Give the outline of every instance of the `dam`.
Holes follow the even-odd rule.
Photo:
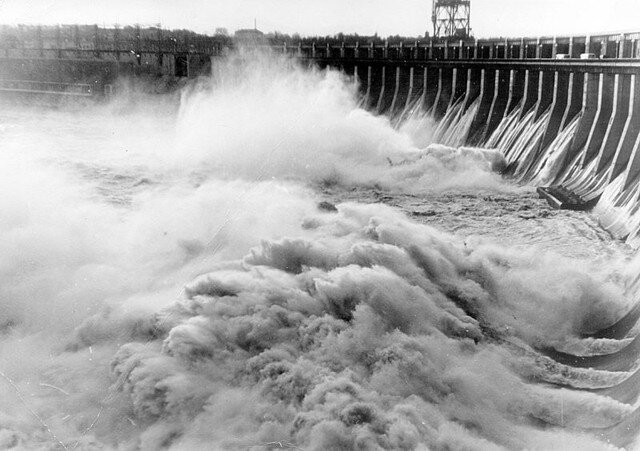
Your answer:
[[[604,227],[617,237],[633,242],[640,229],[640,216],[636,215],[640,188],[640,32],[609,35],[465,40],[430,39],[425,42],[401,43],[392,45],[326,44],[267,46],[269,51],[289,56],[317,66],[337,68],[352,76],[360,89],[363,107],[370,111],[388,116],[398,123],[410,116],[424,114],[441,122],[441,130],[450,130],[436,138],[443,145],[497,147],[508,159],[508,172],[519,181],[537,184],[541,195],[556,207],[586,210],[596,207]],[[177,38],[159,29],[104,30],[97,27],[35,28],[11,35],[11,29],[4,26],[4,48],[0,50],[0,90],[7,92],[32,92],[94,97],[109,96],[117,79],[134,77],[168,81],[207,74],[233,45],[220,39],[189,34]],[[250,42],[254,48],[265,44]]]
[[[282,48],[282,52],[325,66],[338,67],[353,76],[360,86],[363,105],[370,110],[400,122],[412,115],[425,114],[439,120],[441,133],[436,135],[436,141],[447,145],[498,148],[507,158],[510,173],[519,181],[538,185],[540,194],[557,208],[590,209],[596,205],[604,227],[616,236],[633,242],[638,233],[640,219],[633,214],[637,210],[640,178],[640,103],[639,99],[640,65],[639,32],[619,35],[558,37],[548,38],[462,41],[388,46],[315,46],[294,49]]]
[[[640,448],[639,271],[636,250],[638,219],[638,34],[471,40],[424,40],[409,43],[253,42],[243,51],[219,37],[136,27],[3,27],[0,54],[0,91],[10,99],[0,108],[0,289],[0,449],[29,449],[416,450],[429,449],[621,451]]]

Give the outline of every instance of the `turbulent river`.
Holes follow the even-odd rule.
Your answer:
[[[239,64],[235,60],[175,96],[150,96],[128,91],[106,105],[67,105],[56,108],[3,105],[0,118],[0,449],[421,450],[592,450],[638,448],[638,353],[633,322],[609,328],[636,305],[635,277],[640,271],[632,249],[610,237],[590,214],[552,210],[530,187],[517,185],[495,173],[501,158],[495,150],[450,148],[432,143],[436,124],[426,116],[413,117],[398,125],[358,108],[357,89],[340,73],[305,70],[274,58],[257,58]]]

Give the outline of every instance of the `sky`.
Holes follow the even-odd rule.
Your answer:
[[[275,31],[292,34],[297,32],[303,35],[332,35],[340,32],[387,36],[391,35],[420,36],[432,29],[430,21],[432,0],[161,0],[0,0],[0,23],[46,24],[69,23],[109,25],[117,23],[123,25],[139,23],[143,25],[161,24],[164,28],[187,28],[198,32],[212,33],[220,26],[232,31],[242,28],[253,28],[255,18],[259,29],[266,32]],[[472,8],[471,17],[472,31],[476,37],[558,35],[591,33],[640,29],[639,0],[471,0]]]

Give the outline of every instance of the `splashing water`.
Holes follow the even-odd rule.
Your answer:
[[[11,108],[2,110],[0,284],[0,448],[63,449],[606,449],[632,445],[636,437],[623,431],[636,430],[637,362],[632,327],[609,328],[635,312],[627,251],[598,230],[595,220],[549,210],[533,197],[530,189],[514,187],[491,171],[499,161],[496,152],[432,145],[433,126],[417,109],[399,126],[360,109],[353,83],[338,73],[301,69],[289,61],[254,56],[220,66],[212,79],[184,91],[180,99],[148,99],[136,107],[123,103],[79,109],[44,110]],[[460,116],[448,136],[465,133],[466,116]],[[555,168],[552,158],[539,166]]]
[[[470,105],[465,109],[464,99],[463,99],[450,108],[438,125],[434,133],[433,141],[446,146],[457,148],[463,146],[467,141],[472,123],[479,107],[480,99],[478,98]]]
[[[544,154],[534,172],[535,176],[531,181],[533,184],[542,186],[554,184],[560,176],[563,170],[567,165],[567,160],[570,158],[568,154],[571,148],[573,138],[576,132],[579,122],[580,117],[578,116],[563,130],[559,134],[549,146],[548,150]]]

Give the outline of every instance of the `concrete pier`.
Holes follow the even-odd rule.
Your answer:
[[[637,139],[640,134],[640,76],[634,74],[630,76],[628,101],[629,107],[627,117],[621,137],[617,146],[612,166],[611,180],[614,179],[624,171],[629,163],[630,157]]]
[[[562,131],[576,116],[581,111],[583,99],[585,81],[585,74],[580,72],[570,72],[567,89],[567,106],[564,113],[559,130]]]
[[[632,147],[629,162],[624,172],[624,177],[623,190],[629,189],[636,183],[637,183],[640,176],[640,135],[638,135]]]
[[[452,97],[453,77],[453,68],[439,68],[438,73],[438,89],[432,110],[433,116],[437,119],[442,118],[446,112]]]
[[[596,112],[594,120],[587,139],[583,153],[582,164],[583,167],[597,157],[607,131],[613,108],[613,94],[614,90],[615,76],[611,74],[600,73],[599,77],[598,86],[598,96]]]
[[[534,107],[538,101],[538,96],[540,92],[540,71],[534,70],[526,70],[524,78],[524,92],[522,102],[522,106],[520,114],[520,119]]]
[[[468,79],[469,71],[465,69],[461,68],[454,68],[452,74],[452,87],[451,91],[452,93],[449,102],[448,108],[450,108],[459,100],[464,97],[467,92],[469,92],[468,87]]]
[[[485,126],[488,120],[494,98],[496,74],[496,70],[486,69],[481,70],[481,84],[480,88],[478,109],[471,124],[467,141],[471,145],[475,145],[479,143],[485,132]]]
[[[524,74],[522,71],[510,69],[509,72],[509,86],[508,97],[504,115],[506,117],[519,105],[524,95]],[[487,130],[487,136],[489,133],[493,130]]]
[[[629,111],[631,80],[631,75],[627,75],[615,74],[614,83],[612,113],[609,119],[607,127],[598,155],[598,160],[596,168],[596,173],[600,173],[611,168],[612,163],[615,156],[618,145],[621,141],[622,133],[624,129]]]
[[[412,83],[413,83],[412,71],[415,70],[411,67],[407,68],[396,67],[395,70],[394,92],[388,114],[393,117],[403,111],[406,104],[409,91],[413,89]]]
[[[570,94],[571,94],[570,83],[571,74],[558,72],[553,73],[554,79],[552,86],[552,97],[550,117],[545,129],[544,135],[541,144],[541,148],[544,149],[554,140],[558,133],[562,128]]]
[[[509,102],[512,98],[511,89],[512,91],[512,71],[502,70],[496,70],[494,80],[493,97],[488,116],[480,141],[485,141],[496,128],[508,109]]]
[[[598,74],[584,73],[583,88],[581,115],[577,130],[572,142],[569,153],[569,157],[572,158],[582,152],[586,145],[598,108]]]
[[[377,112],[384,94],[385,87],[383,82],[386,78],[386,66],[370,66],[371,76],[370,83],[368,87],[368,103],[364,105],[371,111]]]
[[[542,114],[549,108],[553,100],[553,95],[556,91],[555,86],[555,73],[552,71],[540,71],[538,78],[538,87],[537,100],[535,106],[534,120],[539,119]]]

